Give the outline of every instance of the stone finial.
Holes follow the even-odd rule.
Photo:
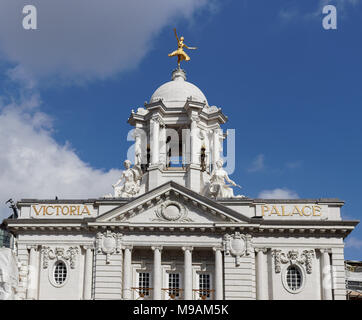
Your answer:
[[[177,81],[181,80],[186,81],[186,71],[182,69],[175,69],[172,73],[172,81]]]

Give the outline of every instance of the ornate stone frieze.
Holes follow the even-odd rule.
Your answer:
[[[307,273],[310,274],[312,273],[312,259],[315,255],[315,253],[313,249],[309,250],[305,250],[300,253],[299,251],[295,250],[291,250],[287,252],[282,252],[282,250],[277,249],[273,249],[275,250],[272,250],[272,255],[274,258],[275,272],[280,274],[281,270],[281,264],[294,264],[298,263],[305,266]]]
[[[182,204],[178,202],[170,200],[167,200],[163,203],[155,210],[156,218],[153,218],[152,221],[181,222],[191,222],[194,221],[187,216],[188,212],[185,206]]]
[[[79,248],[77,247],[69,247],[66,251],[65,249],[61,247],[57,247],[53,249],[48,246],[43,246],[41,250],[41,251],[43,258],[43,267],[45,270],[48,266],[50,260],[56,259],[60,259],[69,260],[70,266],[73,270],[76,266],[76,260],[77,256],[79,253]]]
[[[240,258],[244,256],[249,256],[251,253],[251,235],[247,235],[241,234],[238,232],[233,233],[235,234],[230,235],[228,234],[224,235],[224,250],[226,255],[231,255],[235,257],[236,266],[240,266]]]
[[[109,230],[105,231],[107,232],[101,233],[102,232],[97,233],[97,238],[96,243],[97,249],[97,253],[102,253],[106,255],[106,264],[110,263],[109,259],[112,254],[116,253],[120,253],[122,248],[121,243],[122,238],[122,234],[118,233],[114,233]]]

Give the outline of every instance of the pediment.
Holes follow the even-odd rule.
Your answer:
[[[140,223],[194,223],[233,222],[237,223],[246,222],[250,219],[237,212],[210,199],[200,195],[192,191],[173,182],[168,182],[141,196],[120,207],[114,209],[96,218],[96,222],[117,222]]]

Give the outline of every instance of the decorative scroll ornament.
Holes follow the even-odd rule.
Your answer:
[[[77,247],[69,247],[68,250],[64,250],[66,249],[59,247],[54,248],[56,249],[52,249],[49,247],[43,246],[41,250],[41,252],[43,256],[43,267],[45,270],[48,266],[49,262],[49,260],[58,259],[56,260],[62,259],[71,261],[70,262],[70,266],[73,270],[76,266],[76,259],[79,252],[79,248]]]
[[[111,255],[115,253],[121,253],[121,244],[122,234],[118,233],[114,233],[109,230],[108,230],[104,233],[100,233],[102,232],[97,233],[97,238],[96,242],[97,248],[97,253],[102,253],[106,254],[106,263],[109,264],[110,262],[110,255]]]
[[[183,222],[192,222],[193,220],[188,217],[187,216],[187,210],[185,206],[175,201],[168,200],[163,203],[155,210],[156,218],[152,219],[154,221],[166,221],[170,222],[174,221]]]
[[[292,265],[298,263],[305,266],[307,273],[310,274],[312,273],[312,259],[315,255],[315,253],[313,249],[309,250],[304,250],[301,254],[296,250],[292,250],[287,252],[287,253],[280,251],[282,250],[275,249],[272,251],[272,255],[274,258],[275,270],[276,274],[281,272],[281,264],[286,264],[288,263]]]
[[[251,235],[246,235],[238,233],[240,232],[236,232],[232,235],[226,234],[224,237],[224,247],[225,253],[226,255],[230,255],[230,254],[235,257],[236,266],[240,266],[240,258],[243,256],[249,256],[251,253]]]

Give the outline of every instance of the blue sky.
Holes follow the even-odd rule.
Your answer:
[[[0,179],[0,197],[2,202],[12,196],[16,199],[34,197],[102,196],[110,184],[120,174],[121,164],[131,143],[125,140],[130,127],[126,122],[131,110],[141,107],[159,85],[169,80],[177,61],[166,56],[177,45],[171,28],[177,27],[178,33],[184,35],[186,44],[199,47],[190,53],[191,61],[183,65],[190,81],[202,89],[210,104],[222,107],[230,121],[223,127],[236,129],[236,171],[230,176],[244,187],[243,192],[251,198],[271,193],[304,198],[337,197],[347,202],[341,212],[346,219],[360,219],[362,145],[361,107],[362,41],[362,1],[354,0],[323,1],[307,0],[177,1],[155,1],[152,8],[147,8],[147,1],[103,1],[103,7],[87,6],[85,0],[79,1],[85,8],[68,0],[52,3],[60,10],[53,10],[43,1],[33,0],[38,10],[38,31],[26,31],[21,28],[21,9],[25,1],[5,1],[1,3],[0,26],[0,145],[2,149]],[[362,259],[362,227],[358,226],[347,243],[345,254],[347,259]],[[336,4],[338,15],[338,30],[324,30],[322,26],[322,4]],[[66,25],[58,12],[68,13]],[[3,217],[8,212],[1,206]]]

